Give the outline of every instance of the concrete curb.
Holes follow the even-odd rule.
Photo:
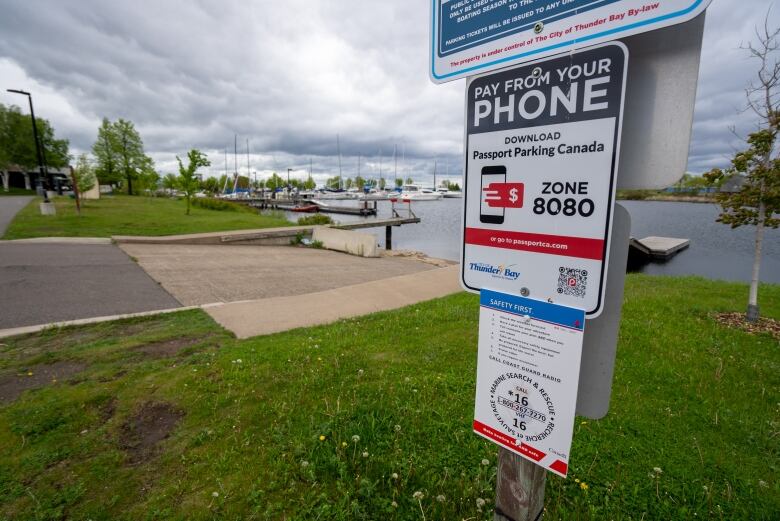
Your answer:
[[[80,319],[43,324],[4,329],[0,329],[0,338],[5,338],[20,335],[39,332],[48,329],[79,325],[86,325],[123,319],[150,316],[177,312],[195,309],[199,309],[201,306],[183,306],[183,307],[124,314],[105,316]],[[220,305],[218,304],[209,304],[208,306]]]
[[[86,244],[90,245],[103,244],[112,244],[112,238],[80,237],[40,237],[38,238],[16,239],[12,240],[2,241],[2,243],[29,243],[52,244]]]

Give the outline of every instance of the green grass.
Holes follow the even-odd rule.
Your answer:
[[[37,198],[19,212],[6,231],[3,239],[16,239],[36,237],[109,237],[113,235],[139,235],[152,236],[285,226],[292,224],[280,215],[262,215],[251,209],[242,206],[238,212],[228,212],[192,207],[190,216],[185,215],[186,202],[176,199],[118,195],[85,202],[81,216],[77,215],[74,200],[66,197],[59,197],[54,199],[58,215],[53,217],[40,215]]]
[[[21,188],[15,187],[9,187],[9,191],[6,192],[4,188],[3,189],[2,184],[0,181],[0,196],[10,196],[31,195],[35,195],[35,190],[26,190]]]
[[[65,360],[89,364],[83,375],[23,394],[17,401],[0,406],[0,519],[249,519],[390,520],[423,519],[434,520],[491,519],[497,447],[472,433],[478,302],[474,295],[460,294],[406,308],[328,325],[238,341],[198,311],[59,330],[1,340],[0,374],[35,372],[35,364]],[[712,318],[713,312],[743,309],[746,286],[688,278],[628,276],[611,411],[603,421],[576,419],[569,480],[547,475],[546,519],[719,519],[777,520],[780,510],[780,347],[774,338],[721,327]],[[130,464],[119,440],[125,421],[146,401],[170,402],[186,414],[170,438],[162,441],[160,454],[142,464]],[[135,347],[184,336],[200,340],[175,357],[152,359]],[[780,319],[780,286],[761,287],[762,313]],[[116,406],[112,417],[106,419],[106,403]],[[418,490],[425,496],[419,503],[412,496]],[[479,512],[477,498],[489,500]]]

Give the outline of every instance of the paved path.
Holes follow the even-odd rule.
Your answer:
[[[381,311],[394,309],[462,291],[459,280],[460,268],[456,265],[412,274],[383,279],[314,293],[208,306],[203,307],[217,322],[240,338],[268,334],[296,328],[324,324],[350,317]]]
[[[365,282],[436,269],[435,265],[417,259],[396,257],[366,258],[320,249],[278,246],[187,245],[181,244],[121,244],[121,248],[132,257],[158,282],[184,305],[200,305],[221,302],[231,302],[312,293]]]
[[[165,291],[120,249],[110,244],[63,244],[3,241],[0,245],[0,329],[85,318],[180,307],[180,303]]]
[[[0,196],[0,238],[4,234],[8,226],[16,214],[30,202],[34,198],[31,196]]]

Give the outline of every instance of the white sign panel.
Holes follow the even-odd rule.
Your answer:
[[[483,289],[480,298],[479,343],[474,428],[476,433],[564,477],[567,475],[573,431],[585,318],[584,311]]]
[[[611,43],[471,79],[466,91],[466,157],[462,262],[462,286],[476,292],[485,287],[512,294],[518,294],[586,310],[590,318],[598,316],[602,307],[616,177],[627,55],[623,44]]]
[[[688,21],[704,11],[712,0],[431,0],[430,76],[434,82],[441,83],[562,52],[657,29]]]

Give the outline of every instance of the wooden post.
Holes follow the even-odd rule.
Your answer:
[[[386,250],[391,250],[392,248],[392,226],[386,226],[386,232],[385,236],[386,242]]]
[[[503,448],[499,448],[498,467],[494,521],[537,521],[542,519],[544,504],[544,497],[546,469],[527,460]]]

